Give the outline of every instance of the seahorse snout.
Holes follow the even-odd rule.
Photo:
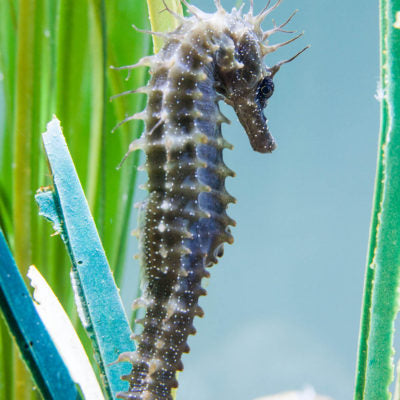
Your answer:
[[[262,153],[271,153],[277,146],[275,141],[268,129],[266,118],[261,107],[256,103],[252,104],[246,103],[242,104],[234,105],[234,108],[240,122],[244,128],[249,138],[250,143],[254,151]]]

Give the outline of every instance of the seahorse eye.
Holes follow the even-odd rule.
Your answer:
[[[260,82],[257,89],[256,98],[257,101],[262,108],[264,108],[266,104],[266,100],[270,98],[272,95],[274,91],[274,84],[271,77],[264,77]]]

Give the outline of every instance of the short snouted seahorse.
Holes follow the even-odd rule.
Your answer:
[[[267,31],[261,29],[261,22],[280,4],[281,0],[269,8],[269,3],[258,15],[254,15],[252,0],[248,14],[234,8],[230,14],[221,7],[220,0],[215,0],[217,11],[212,14],[205,13],[183,0],[192,16],[184,19],[167,8],[180,22],[180,26],[171,33],[156,33],[164,37],[166,43],[158,54],[142,58],[137,64],[120,68],[127,69],[142,66],[150,66],[151,78],[147,86],[137,90],[148,95],[147,106],[144,111],[127,119],[144,119],[146,128],[141,138],[131,144],[129,151],[141,149],[146,153],[145,168],[148,174],[148,198],[142,207],[143,221],[140,227],[141,265],[144,271],[142,296],[135,301],[135,307],[144,307],[143,332],[134,336],[137,346],[136,352],[120,354],[119,361],[130,361],[133,366],[131,373],[123,378],[129,382],[129,390],[118,394],[121,399],[161,400],[172,399],[171,389],[177,387],[176,372],[183,369],[182,354],[189,351],[187,336],[195,333],[193,318],[204,314],[198,303],[199,296],[207,294],[201,285],[202,278],[210,276],[206,268],[216,263],[223,250],[223,243],[233,243],[229,227],[236,224],[226,213],[227,206],[236,200],[225,190],[225,178],[235,174],[223,162],[222,149],[233,147],[221,136],[221,124],[228,121],[219,110],[218,101],[223,100],[233,107],[248,136],[253,150],[268,154],[277,146],[269,132],[263,110],[274,90],[273,77],[282,65],[296,58],[304,49],[293,57],[270,67],[263,64],[264,56],[291,42],[301,35],[283,43],[271,45],[267,42],[273,33],[281,31],[294,14],[286,22]]]

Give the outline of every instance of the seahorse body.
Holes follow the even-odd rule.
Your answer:
[[[147,108],[140,115],[128,118],[142,118],[146,125],[145,134],[131,145],[130,150],[141,149],[145,152],[149,196],[143,207],[144,216],[140,232],[141,261],[144,271],[143,295],[135,303],[135,307],[146,307],[142,333],[136,336],[137,351],[120,355],[120,361],[130,361],[133,365],[132,373],[122,378],[130,382],[129,391],[117,394],[120,399],[162,400],[171,399],[171,389],[177,387],[176,372],[183,369],[181,354],[189,351],[187,336],[195,333],[193,318],[204,314],[198,303],[199,296],[207,294],[201,285],[201,280],[209,275],[206,269],[217,262],[217,256],[221,256],[223,243],[232,243],[233,239],[228,226],[236,224],[226,213],[227,205],[236,200],[225,190],[225,178],[235,174],[223,163],[222,150],[232,146],[221,136],[221,124],[228,121],[219,111],[218,100],[223,99],[234,108],[255,150],[263,153],[270,152],[275,148],[275,143],[268,130],[263,110],[273,91],[272,77],[283,62],[269,68],[262,63],[263,57],[284,44],[267,46],[268,37],[285,24],[264,33],[260,27],[262,20],[279,4],[280,0],[270,9],[266,8],[258,15],[253,15],[252,4],[249,13],[244,15],[235,9],[227,13],[216,0],[217,13],[207,14],[188,4],[188,8],[193,16],[182,20],[179,28],[166,35],[165,45],[158,54],[143,59],[137,65],[149,65],[152,77],[147,87],[141,90],[148,94]]]

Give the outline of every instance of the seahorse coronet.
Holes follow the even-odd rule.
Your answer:
[[[274,88],[272,79],[281,66],[295,58],[300,52],[290,59],[269,67],[263,64],[263,57],[294,40],[274,45],[268,45],[268,38],[288,23],[294,14],[283,24],[264,32],[260,23],[280,4],[279,0],[272,6],[267,5],[259,14],[253,16],[253,1],[247,14],[242,14],[243,7],[228,12],[222,8],[220,0],[215,0],[216,13],[206,13],[183,0],[192,16],[186,18],[178,16],[166,7],[180,24],[173,32],[157,33],[164,38],[165,44],[158,54],[142,58],[138,63],[117,69],[129,69],[149,65],[151,78],[147,86],[135,91],[148,95],[146,109],[124,120],[143,119],[146,127],[142,136],[130,145],[128,153],[139,149],[145,152],[146,160],[142,168],[148,175],[148,182],[143,186],[148,192],[148,199],[139,204],[139,239],[140,263],[143,270],[142,296],[135,301],[133,308],[145,308],[145,314],[135,322],[142,325],[144,330],[132,336],[138,346],[136,352],[122,354],[119,360],[132,362],[132,373],[121,378],[129,382],[129,390],[117,394],[119,399],[156,400],[172,400],[171,389],[177,387],[176,372],[183,369],[182,353],[189,353],[188,336],[196,333],[193,321],[195,316],[203,317],[204,312],[198,303],[199,297],[207,294],[202,285],[202,279],[209,276],[207,268],[217,263],[218,257],[222,257],[224,244],[234,242],[229,226],[235,226],[236,222],[225,213],[228,205],[237,201],[225,188],[225,179],[236,174],[223,163],[222,151],[234,147],[221,135],[221,124],[231,122],[220,111],[218,101],[223,100],[234,109],[248,136],[253,150],[268,154],[277,146],[269,132],[263,111]],[[136,92],[132,90],[121,94]]]

